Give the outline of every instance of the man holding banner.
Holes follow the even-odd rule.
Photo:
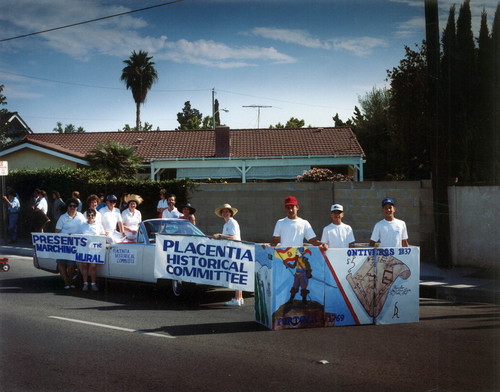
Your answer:
[[[396,208],[395,201],[391,198],[385,198],[382,202],[382,211],[384,215],[384,219],[376,223],[372,233],[369,245],[371,247],[375,246],[375,243],[380,240],[380,247],[408,247],[408,235],[405,222],[395,217]]]
[[[317,240],[316,236],[309,222],[299,217],[298,216],[299,205],[297,199],[292,196],[287,196],[284,201],[287,217],[277,221],[270,246],[275,247],[279,245],[284,248],[295,247],[303,247],[305,239],[314,246],[320,246],[328,250],[328,245]],[[303,305],[307,303],[307,295],[309,291],[307,288],[309,279],[311,276],[311,268],[305,255],[308,251],[301,248],[301,253],[298,249],[292,259],[296,262],[292,265],[289,264],[287,259],[282,259],[280,250],[276,250],[283,262],[287,268],[295,268],[294,278],[294,282],[290,292],[290,297],[287,303],[292,304],[296,293],[298,292],[300,286]],[[285,252],[290,251],[285,248]]]
[[[61,215],[56,224],[55,233],[68,234],[75,234],[80,233],[81,226],[85,221],[84,215],[77,211],[78,204],[79,204],[78,200],[72,198],[67,201],[68,210],[65,214]],[[76,261],[64,259],[56,259],[58,270],[65,284],[65,289],[76,288],[72,283],[72,279],[75,273]]]
[[[345,248],[354,247],[355,242],[352,227],[342,222],[342,219],[344,215],[343,206],[339,204],[335,204],[331,206],[330,218],[331,216],[332,223],[325,227],[322,234],[321,241],[326,242],[330,248]]]
[[[328,245],[325,243],[318,240],[309,222],[299,217],[298,216],[299,205],[297,199],[292,196],[287,196],[284,201],[284,206],[287,217],[284,218],[277,221],[270,246],[276,247],[279,243],[281,247],[302,247],[305,239],[314,246],[321,246],[325,249],[328,249]]]

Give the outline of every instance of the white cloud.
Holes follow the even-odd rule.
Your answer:
[[[167,42],[165,46],[165,51],[156,53],[155,58],[169,60],[181,63],[186,63],[203,65],[222,68],[233,68],[257,65],[257,62],[267,61],[274,63],[291,63],[296,62],[294,58],[279,52],[275,48],[250,46],[242,47],[232,47],[225,44],[209,40],[204,40],[190,41],[183,39],[174,42]]]
[[[387,42],[381,39],[372,37],[346,37],[324,40],[312,37],[307,31],[301,30],[285,29],[275,28],[257,27],[252,30],[251,34],[265,38],[287,43],[294,44],[310,48],[316,48],[328,50],[343,51],[350,53],[357,56],[363,56],[371,54],[375,48],[387,46]]]
[[[90,61],[97,55],[121,57],[130,55],[131,51],[139,48],[155,56],[156,61],[160,59],[222,68],[231,68],[253,66],[263,62],[282,63],[293,63],[296,59],[278,51],[272,47],[245,46],[239,47],[232,47],[223,43],[203,39],[192,41],[181,39],[174,42],[167,41],[167,36],[141,36],[141,29],[148,27],[146,22],[138,16],[124,15],[119,17],[49,32],[34,36],[50,48],[80,61]],[[0,13],[0,21],[8,21],[11,33],[21,35],[125,12],[130,10],[121,6],[104,6],[93,0],[40,0],[36,2],[28,0],[8,0],[7,13]],[[33,44],[34,41],[21,42],[16,40],[11,48]]]
[[[325,43],[322,43],[319,39],[311,37],[309,33],[303,30],[281,29],[276,28],[256,27],[250,32],[254,35],[269,39],[275,40],[287,43],[291,43],[307,47],[314,48],[325,48]]]
[[[424,1],[420,0],[390,0],[391,2],[405,4],[411,7],[417,7],[422,8],[422,17],[415,17],[405,22],[399,24],[395,35],[399,38],[404,38],[417,33],[420,34],[425,28]],[[487,11],[489,22],[489,27],[491,28],[492,19],[493,19],[498,2],[498,0],[477,0],[470,2],[470,4],[472,18],[472,26],[474,34],[478,35],[480,24],[480,20],[483,10]],[[441,0],[438,2],[439,10],[439,18],[440,32],[444,29],[446,25],[450,9],[455,4],[455,21],[458,17],[460,8],[464,1],[450,0]]]
[[[423,30],[425,32],[425,19],[422,15],[422,17],[414,17],[404,22],[398,24],[395,34],[397,38],[404,38],[408,37],[413,36],[417,33],[420,33],[420,37]]]

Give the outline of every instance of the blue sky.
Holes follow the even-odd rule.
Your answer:
[[[404,45],[413,46],[425,39],[424,0],[185,0],[178,3],[79,26],[18,39],[0,42],[0,84],[4,84],[8,110],[18,112],[34,132],[51,132],[58,122],[84,127],[86,131],[116,131],[126,124],[135,125],[135,105],[131,93],[120,80],[123,61],[135,50],[146,50],[152,55],[159,77],[141,109],[141,120],[165,131],[178,127],[177,116],[187,100],[205,115],[211,115],[212,88],[222,108],[230,111],[221,113],[221,121],[233,129],[267,127],[294,117],[305,120],[306,125],[322,127],[333,126],[332,116],[338,113],[344,121],[351,117],[358,98],[375,88],[386,86],[386,70],[397,66],[404,55]],[[161,0],[2,0],[0,40],[7,38],[139,9],[166,2]],[[486,8],[490,28],[498,0],[471,0],[474,30],[477,35],[481,11]],[[450,7],[454,1],[438,0],[440,11],[440,31],[444,29]],[[250,105],[272,106],[258,110]],[[457,15],[461,3],[457,2]]]

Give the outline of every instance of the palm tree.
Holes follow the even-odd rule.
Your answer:
[[[122,61],[127,65],[122,69],[121,81],[125,82],[127,89],[131,89],[134,100],[136,104],[136,129],[140,131],[140,104],[144,103],[147,93],[158,78],[157,72],[154,66],[155,63],[151,61],[152,57],[145,51],[133,51],[129,59]]]
[[[142,162],[142,158],[136,155],[133,147],[125,146],[109,140],[107,144],[98,143],[98,146],[87,154],[85,158],[89,163],[91,168],[97,170],[105,170],[108,174],[109,178],[134,178]]]

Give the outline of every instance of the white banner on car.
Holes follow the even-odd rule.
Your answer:
[[[70,260],[78,262],[101,264],[105,264],[106,241],[106,237],[102,236],[82,235],[74,234],[74,235],[54,233],[32,233],[32,240],[37,257],[42,258],[48,258]]]
[[[171,236],[158,234],[156,240],[155,265],[155,278],[163,278],[189,282],[212,285],[253,292],[254,288],[254,273],[255,245],[236,241],[226,240],[214,240],[202,237]]]

